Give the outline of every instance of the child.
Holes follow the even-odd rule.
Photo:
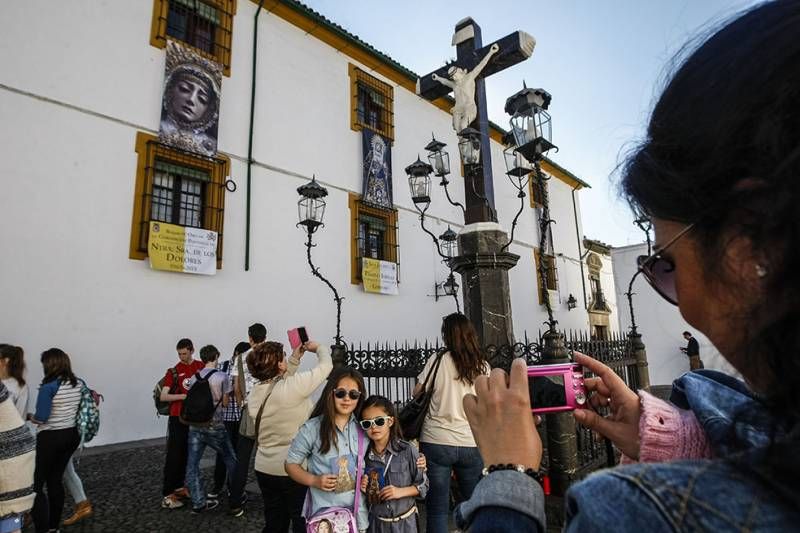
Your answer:
[[[428,488],[428,481],[425,471],[425,463],[415,446],[401,439],[402,435],[397,419],[394,405],[388,398],[372,395],[364,403],[361,414],[361,427],[366,431],[371,443],[366,456],[366,472],[361,481],[361,490],[367,492],[370,505],[369,510],[370,532],[383,533],[409,533],[417,531],[417,527],[415,498],[425,498]],[[375,494],[376,489],[379,484],[379,491]]]
[[[317,404],[311,414],[311,418],[301,426],[288,451],[285,467],[286,472],[294,481],[310,488],[311,506],[303,516],[308,519],[320,510],[329,507],[341,507],[353,509],[355,504],[355,484],[360,433],[362,440],[362,454],[366,451],[367,441],[358,424],[358,418],[365,395],[364,381],[359,372],[349,368],[342,368],[334,372],[329,379]],[[368,529],[369,522],[364,495],[360,493],[358,509],[355,514],[359,532]],[[302,467],[302,463],[307,463],[307,468]]]

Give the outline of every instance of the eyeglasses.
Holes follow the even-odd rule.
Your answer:
[[[386,423],[394,417],[388,416],[380,416],[372,419],[367,419],[360,421],[360,425],[364,430],[368,430],[374,426],[379,427],[383,427]]]
[[[361,392],[356,389],[347,390],[342,388],[338,388],[333,391],[335,398],[340,399],[344,399],[347,395],[352,400],[357,400],[361,397]]]
[[[650,256],[641,256],[637,257],[637,261],[638,269],[653,288],[660,295],[666,300],[674,305],[678,305],[677,294],[674,271],[675,271],[675,264],[673,260],[663,256],[662,253],[671,246],[694,227],[694,223],[687,226],[677,234],[661,248]]]

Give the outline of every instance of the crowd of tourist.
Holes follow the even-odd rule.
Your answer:
[[[594,375],[585,380],[593,409],[575,409],[575,420],[610,439],[622,454],[622,465],[594,474],[566,492],[566,531],[791,531],[800,523],[800,414],[796,397],[800,368],[799,312],[800,172],[800,1],[781,0],[757,5],[714,33],[682,62],[655,106],[646,139],[625,164],[622,189],[633,207],[655,223],[656,253],[640,260],[640,271],[662,296],[679,307],[687,321],[705,334],[746,381],[701,368],[676,380],[669,402],[630,389],[609,367],[578,353],[574,360]],[[419,384],[430,382],[434,390],[418,443],[404,440],[394,403],[388,398],[369,395],[361,374],[347,367],[334,369],[329,348],[309,339],[288,353],[259,323],[248,328],[248,342],[237,344],[230,359],[220,364],[217,347],[203,346],[196,361],[190,339],[177,342],[178,361],[167,370],[156,396],[169,414],[161,506],[169,512],[189,504],[195,514],[216,509],[226,489],[229,512],[237,517],[246,512],[245,484],[254,448],[256,476],[264,503],[264,532],[417,532],[418,502],[426,501],[428,532],[448,531],[450,481],[455,478],[463,500],[454,516],[464,531],[544,531],[546,527],[540,469],[543,448],[531,409],[525,361],[515,360],[509,374],[486,365],[472,325],[464,315],[453,314],[442,321],[443,352],[430,360],[418,377]],[[64,482],[78,505],[72,523],[93,514],[71,462],[86,433],[78,421],[88,387],[72,371],[68,354],[54,347],[40,354],[44,376],[33,413],[29,411],[23,349],[2,343],[0,357],[0,533],[19,531],[29,509],[37,533],[58,531],[65,497]],[[207,491],[198,464],[206,446],[218,451],[212,486]],[[317,360],[299,369],[308,352]]]

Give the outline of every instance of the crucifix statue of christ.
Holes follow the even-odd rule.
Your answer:
[[[480,162],[475,165],[466,165],[464,229],[459,233],[459,255],[450,260],[450,267],[461,275],[465,313],[476,328],[482,345],[513,345],[514,341],[512,322],[508,270],[516,265],[520,257],[503,248],[508,241],[508,235],[497,223],[495,213],[490,141],[484,78],[531,57],[535,44],[533,37],[521,31],[514,32],[486,46],[482,45],[480,26],[469,17],[457,23],[452,41],[458,51],[456,60],[417,80],[417,94],[428,100],[433,101],[453,93],[455,102],[452,106],[452,122],[457,134],[469,127],[480,132]]]
[[[481,168],[473,187],[466,187],[466,223],[494,221],[494,194],[489,139],[489,131],[484,78],[531,57],[535,44],[534,38],[525,32],[517,31],[486,46],[482,46],[481,29],[470,17],[456,24],[452,44],[456,46],[458,59],[417,80],[417,93],[425,99],[434,100],[453,92],[455,103],[452,108],[453,126],[457,134],[469,126],[481,133]]]

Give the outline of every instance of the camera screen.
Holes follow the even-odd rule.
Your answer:
[[[298,332],[300,339],[301,343],[309,342],[308,341],[309,339],[305,327],[300,327],[298,328]]]
[[[529,390],[532,408],[536,409],[565,406],[567,402],[563,375],[552,375],[548,376],[528,376]]]

